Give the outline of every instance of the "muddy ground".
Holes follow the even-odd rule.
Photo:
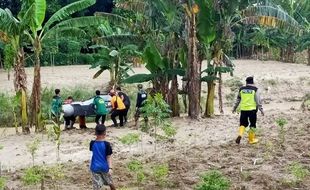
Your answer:
[[[297,164],[310,172],[310,112],[303,112],[300,108],[302,98],[305,94],[310,92],[310,68],[303,65],[241,60],[236,62],[236,68],[235,73],[240,79],[225,76],[224,91],[225,114],[218,114],[213,118],[203,118],[198,121],[192,121],[185,117],[177,118],[172,120],[173,125],[177,128],[177,133],[173,139],[156,143],[156,152],[154,148],[154,139],[141,131],[129,128],[132,124],[123,129],[108,128],[107,140],[112,143],[114,151],[114,170],[113,175],[114,181],[118,188],[129,189],[178,189],[182,190],[193,189],[199,181],[199,176],[206,171],[213,169],[221,171],[230,181],[232,190],[269,190],[310,189],[310,174],[299,180],[291,168]],[[45,189],[91,189],[91,176],[89,172],[89,161],[91,154],[88,150],[89,141],[94,138],[93,129],[83,130],[74,130],[62,133],[60,151],[60,160],[57,160],[55,143],[50,141],[45,134],[33,134],[28,136],[12,134],[13,129],[1,129],[0,134],[0,158],[2,174],[7,180],[7,189],[40,189],[40,185],[34,186],[27,186],[22,183],[23,170],[32,165],[31,155],[27,152],[26,144],[36,138],[41,141],[35,160],[35,165],[54,165],[58,163],[62,166],[64,175],[61,179],[55,181],[49,178],[45,182]],[[254,75],[264,100],[265,116],[259,115],[257,132],[260,143],[249,146],[246,134],[239,146],[234,143],[238,129],[238,115],[231,114],[231,105],[235,98],[234,93],[235,81],[243,80],[247,75]],[[54,86],[67,87],[69,81],[73,85],[86,85],[91,84],[95,88],[102,86],[102,80],[107,81],[106,76],[95,81],[91,81],[90,77],[95,71],[89,70],[87,66],[70,66],[67,67],[44,68],[42,76],[43,86]],[[140,160],[143,164],[146,178],[143,183],[138,184],[134,173],[128,170],[127,164],[134,159]],[[152,174],[151,168],[159,164],[168,164],[169,174],[164,183],[160,184]],[[142,141],[130,146],[122,144],[119,138],[129,133],[136,133],[143,136]],[[279,129],[274,121],[280,118],[285,119],[289,122],[285,126],[285,141],[281,147],[279,136]],[[9,92],[13,91],[11,82],[3,82],[7,74],[1,71],[0,76],[1,80],[0,89]],[[144,68],[139,68],[137,72],[144,72]],[[93,128],[95,124],[89,123],[88,127]],[[31,76],[31,71],[27,71]]]

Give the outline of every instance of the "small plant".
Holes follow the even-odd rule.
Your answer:
[[[283,118],[280,118],[276,120],[277,125],[279,130],[278,135],[281,147],[284,147],[284,145],[286,133],[285,125],[287,124],[287,120]]]
[[[297,162],[295,162],[290,165],[288,169],[290,174],[292,174],[295,178],[297,182],[303,181],[303,179],[309,175],[309,170],[299,163]]]
[[[124,136],[119,139],[121,143],[128,145],[131,145],[136,143],[140,141],[140,135],[138,134],[130,133]]]
[[[148,125],[141,129],[147,132],[152,132],[151,135],[152,135],[156,138],[158,137],[160,132],[163,132],[166,137],[168,138],[175,134],[176,132],[171,128],[173,128],[170,121],[169,122],[169,118],[171,111],[168,104],[164,101],[162,94],[158,93],[154,95],[156,96],[149,96],[145,104],[142,109],[142,110],[144,117],[148,117],[150,121]],[[154,144],[155,148],[155,152],[156,150],[156,141]]]
[[[169,173],[169,169],[168,165],[164,164],[165,165],[155,165],[152,169],[153,176],[158,184],[161,186],[164,186],[167,182],[167,178]]]
[[[27,168],[25,171],[23,177],[22,175],[22,180],[25,185],[35,185],[41,183],[44,178],[44,170],[43,168],[38,166],[33,166],[35,167]]]
[[[145,181],[146,177],[143,170],[143,166],[141,162],[137,160],[134,160],[130,161],[127,165],[127,167],[129,171],[134,173],[136,176],[136,180],[138,184],[142,184]]]
[[[6,179],[4,177],[0,177],[0,190],[4,190],[6,186]]]
[[[31,154],[33,165],[34,167],[35,163],[35,159],[36,153],[39,148],[40,144],[40,140],[36,138],[32,141],[32,142],[27,144],[27,151]]]
[[[60,139],[61,135],[61,130],[60,125],[59,125],[53,121],[52,120],[53,126],[52,128],[48,128],[48,138],[53,140],[54,142],[55,140],[57,151],[57,160],[60,160],[60,151],[61,137]]]
[[[199,183],[195,189],[198,190],[228,190],[230,187],[230,181],[224,176],[223,176],[221,172],[215,170],[211,170],[202,175],[201,178],[202,181]]]

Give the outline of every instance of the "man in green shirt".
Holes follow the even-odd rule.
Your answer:
[[[93,102],[95,109],[96,116],[95,121],[97,125],[100,124],[99,121],[101,118],[101,124],[104,125],[106,117],[107,112],[106,105],[104,99],[100,97],[100,91],[98,90],[96,90],[96,95]]]
[[[240,144],[240,142],[246,127],[250,126],[249,136],[248,134],[249,142],[250,144],[254,144],[258,142],[258,139],[255,138],[255,133],[257,117],[257,112],[259,109],[263,116],[264,112],[262,106],[261,99],[258,92],[258,88],[254,86],[254,78],[252,77],[247,77],[246,82],[246,86],[241,87],[238,94],[237,100],[233,109],[233,113],[235,113],[238,106],[240,105],[241,114],[240,117],[240,122],[239,135],[236,140],[236,144]]]
[[[51,110],[52,118],[55,123],[59,124],[60,117],[62,105],[63,104],[62,100],[60,96],[60,91],[59,89],[55,89],[55,95],[53,97],[51,106]]]

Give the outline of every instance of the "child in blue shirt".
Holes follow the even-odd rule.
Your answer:
[[[116,189],[113,183],[111,175],[112,169],[112,162],[111,158],[112,152],[112,148],[109,142],[105,141],[106,133],[106,127],[103,125],[97,125],[95,129],[95,133],[97,137],[96,140],[92,140],[90,143],[90,151],[92,151],[93,152],[91,160],[90,169],[92,173],[93,189],[96,190],[100,190],[103,186],[104,185],[109,185],[111,190],[115,190]]]

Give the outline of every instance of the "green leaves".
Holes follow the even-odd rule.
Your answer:
[[[215,12],[213,2],[212,0],[198,0],[196,1],[201,11],[199,11],[197,21],[197,26],[198,30],[197,33],[197,37],[206,45],[211,43],[216,37],[216,24],[219,24],[215,22]]]
[[[67,18],[71,15],[75,13],[93,5],[96,3],[96,0],[81,0],[76,2],[75,2],[68,5],[64,7],[58,11],[54,14],[52,16],[46,23],[44,27],[44,29],[48,29],[54,24],[57,22],[62,21],[62,20]]]
[[[41,29],[42,25],[43,22],[45,18],[46,8],[46,0],[35,0],[34,6],[35,4],[35,10],[34,14],[36,21],[37,27],[37,31]]]
[[[124,83],[130,84],[137,83],[141,83],[150,81],[154,79],[157,75],[155,74],[137,74],[132,76],[131,76],[122,81]]]
[[[19,21],[15,18],[14,17],[9,9],[1,9],[0,7],[0,31],[2,31],[6,33],[10,36],[11,35],[15,35],[19,33],[19,27],[18,23]]]
[[[147,46],[144,51],[143,58],[143,59],[146,63],[146,68],[152,73],[156,72],[156,71],[165,69],[164,62],[163,64],[163,59],[161,56],[160,52],[155,45],[154,42],[149,42]]]

